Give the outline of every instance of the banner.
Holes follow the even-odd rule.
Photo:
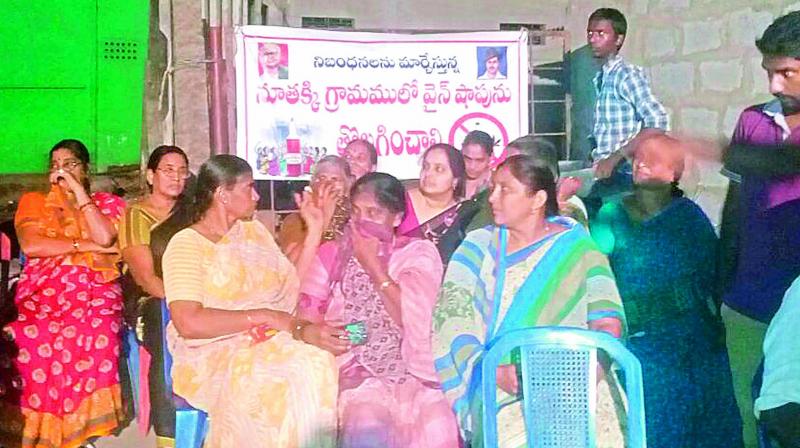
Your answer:
[[[477,129],[487,132],[498,141],[494,154],[498,158],[508,141],[528,133],[528,63],[527,32],[487,32],[420,35],[341,32],[265,26],[245,26],[236,29],[237,123],[237,153],[256,167],[256,179],[294,179],[307,177],[315,160],[330,154],[339,154],[350,140],[361,138],[375,144],[379,154],[378,170],[392,174],[401,179],[418,178],[419,156],[431,144],[443,142],[459,147],[468,132]]]

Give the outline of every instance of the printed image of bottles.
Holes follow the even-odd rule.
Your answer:
[[[302,173],[302,166],[303,158],[301,152],[301,144],[294,120],[294,118],[291,118],[289,124],[289,131],[286,140],[286,150],[285,154],[286,174],[290,177],[299,177]]]

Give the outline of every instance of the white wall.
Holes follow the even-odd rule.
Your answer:
[[[395,1],[373,0],[293,0],[288,5],[288,21],[290,26],[300,26],[302,16],[327,17],[341,17],[354,18],[356,29],[415,30],[497,30],[500,22],[544,23],[550,26],[556,26],[562,22],[569,0],[551,0],[538,2],[515,0],[502,1],[482,0],[399,0]]]

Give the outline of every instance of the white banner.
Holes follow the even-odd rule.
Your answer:
[[[340,32],[265,26],[245,26],[237,29],[237,154],[256,167],[256,179],[294,179],[307,177],[313,162],[324,155],[337,154],[353,139],[362,138],[373,143],[379,151],[379,170],[404,179],[418,178],[420,153],[434,143],[445,142],[459,147],[466,133],[476,129],[485,131],[499,141],[494,151],[497,158],[509,140],[528,133],[528,65],[527,32],[486,32],[419,35]]]

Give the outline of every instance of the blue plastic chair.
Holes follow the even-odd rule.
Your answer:
[[[606,333],[566,327],[537,327],[513,331],[501,337],[486,353],[482,366],[483,436],[484,448],[496,447],[498,438],[497,430],[496,369],[513,349],[520,348],[522,399],[528,446],[538,448],[592,448],[596,447],[595,420],[598,350],[604,351],[624,372],[625,387],[628,403],[626,448],[646,448],[646,441],[642,373],[640,362],[622,343]]]
[[[206,413],[189,405],[184,399],[173,394],[173,398],[176,408],[175,448],[201,448],[203,444],[208,428],[208,417]],[[171,373],[172,359],[167,347],[166,338],[162,338],[162,351],[164,355],[164,367],[165,383],[168,391],[172,391],[172,382]],[[166,327],[170,320],[170,315],[166,300],[160,300],[161,305],[162,327],[166,335]]]

